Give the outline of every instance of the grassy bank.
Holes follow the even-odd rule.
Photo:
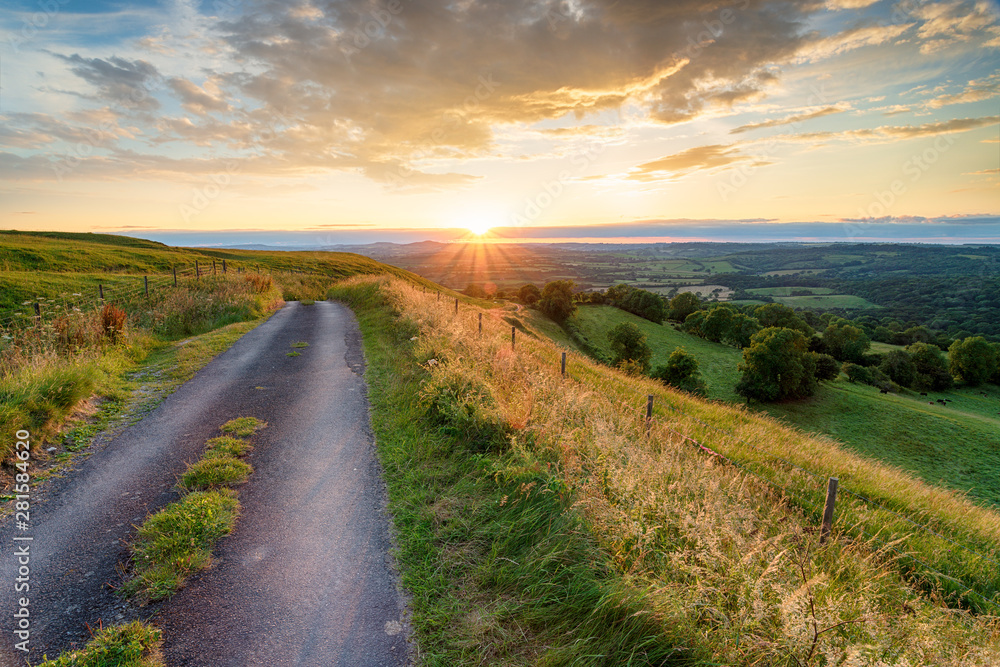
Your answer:
[[[160,631],[137,621],[126,625],[114,626],[98,630],[84,649],[67,651],[54,659],[45,661],[37,667],[166,667],[160,651],[161,637]]]
[[[937,526],[998,558],[999,518],[959,498],[744,410],[705,403],[571,356],[569,380],[558,377],[559,347],[526,335],[510,350],[509,324],[500,313],[485,312],[483,337],[477,336],[477,309],[463,309],[459,315],[401,281],[360,279],[347,280],[331,293],[357,310],[364,333],[375,428],[397,530],[405,585],[413,592],[414,624],[422,651],[430,664],[462,664],[470,660],[493,664],[990,664],[1000,658],[1000,631],[994,619],[942,607],[941,596],[963,594],[920,574],[879,540],[899,529],[902,547],[985,588],[999,583],[998,573],[941,552],[941,546],[906,537],[890,516],[844,503],[832,540],[819,545],[811,499],[821,494],[810,479],[774,460],[779,455],[858,485],[869,479],[873,494],[899,510],[937,521]],[[767,482],[705,454],[684,438],[696,438],[750,464]],[[647,441],[641,417],[646,394],[657,396],[657,420]],[[696,416],[734,431],[731,438],[700,424]],[[878,525],[881,537],[865,538],[861,531]],[[929,597],[918,593],[909,580],[931,590]],[[667,415],[666,404],[683,411]]]

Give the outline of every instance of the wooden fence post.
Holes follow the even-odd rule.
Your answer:
[[[828,483],[828,488],[820,538],[820,544],[824,543],[832,527],[838,483],[838,478],[830,477]]]
[[[40,326],[41,322],[40,305],[37,301],[33,305],[36,322],[36,325]]]
[[[650,433],[652,421],[653,406],[654,400],[654,395],[648,395],[647,401],[645,422],[646,424],[646,431],[647,437]]]
[[[567,354],[564,350],[561,354],[561,376],[564,377],[566,376],[566,368]]]
[[[456,296],[455,301],[455,313],[457,316],[459,309],[459,300]]]
[[[512,325],[511,330],[511,345],[512,351],[515,347],[516,333],[516,327]]]
[[[215,276],[217,272],[216,269],[216,260],[213,259],[212,264],[212,275]]]
[[[99,284],[99,298],[101,302],[102,306],[104,303],[104,295],[103,284]]]
[[[223,274],[227,274],[227,268],[226,261],[224,258],[222,261],[222,270]]]
[[[176,266],[172,266],[173,278],[173,283],[174,287],[177,287],[177,277]]]
[[[198,260],[195,260],[196,278],[196,279],[200,279],[200,268]]]
[[[148,276],[144,276],[144,288],[145,296],[148,296],[149,292],[149,289]]]
[[[478,315],[478,332],[480,336],[482,333],[482,321],[483,315],[481,311]]]

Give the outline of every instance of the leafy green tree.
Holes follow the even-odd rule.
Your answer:
[[[612,365],[619,366],[626,362],[631,362],[638,365],[644,374],[648,369],[652,355],[652,350],[646,342],[646,336],[635,323],[627,322],[616,326],[607,334],[612,354]]]
[[[705,395],[705,384],[700,375],[697,359],[682,347],[677,347],[673,351],[665,364],[659,366],[652,372],[651,376],[670,386],[699,395]]]
[[[734,312],[730,320],[728,330],[724,336],[724,340],[730,344],[738,348],[744,348],[748,346],[753,335],[762,329],[758,319],[741,312]]]
[[[953,384],[953,378],[948,370],[946,360],[939,347],[932,344],[916,342],[906,348],[914,365],[915,377],[914,388],[921,390],[943,391],[950,388]]]
[[[827,326],[822,337],[828,351],[833,357],[841,361],[861,363],[865,354],[870,347],[870,341],[861,329],[850,324],[834,322]]]
[[[911,357],[907,352],[900,350],[894,350],[887,353],[879,365],[879,369],[884,373],[894,382],[900,386],[908,388],[912,386],[916,379],[916,367]]]
[[[669,319],[684,323],[689,315],[699,310],[701,306],[701,300],[695,293],[689,292],[682,292],[673,297],[669,303]]]
[[[990,380],[996,372],[997,362],[996,354],[992,345],[981,336],[977,336],[955,341],[949,348],[949,370],[955,379],[972,386],[978,385]]]
[[[827,354],[813,352],[809,352],[814,360],[816,368],[816,380],[823,381],[835,380],[839,375],[841,370],[840,365],[835,358]]]
[[[802,331],[781,327],[767,327],[753,335],[750,346],[744,349],[742,361],[738,367],[742,375],[736,386],[736,392],[749,399],[769,401],[808,396],[815,392],[816,384],[816,361],[808,352],[808,341]]]
[[[871,384],[872,379],[868,368],[864,366],[850,362],[845,362],[843,365],[843,371],[847,376],[850,382],[865,384]]]
[[[733,315],[733,311],[727,307],[721,306],[709,308],[700,327],[703,337],[713,342],[722,342],[723,338],[730,332]]]
[[[574,282],[570,280],[560,280],[547,283],[542,290],[539,302],[539,308],[552,319],[561,323],[576,311],[576,305],[573,300],[573,294]]]
[[[702,325],[707,314],[707,311],[703,310],[698,310],[689,314],[684,321],[683,330],[697,336],[703,336]]]
[[[531,306],[538,302],[542,294],[534,284],[524,284],[518,289],[517,296],[518,299],[522,304]]]
[[[754,311],[754,316],[763,328],[786,328],[798,330],[807,336],[812,335],[813,329],[791,308],[782,304],[774,303],[769,303],[757,307]]]
[[[471,283],[463,290],[463,294],[475,298],[480,298],[482,299],[487,297],[487,293],[482,284]]]

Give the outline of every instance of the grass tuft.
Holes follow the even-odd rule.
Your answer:
[[[231,487],[244,483],[253,471],[250,465],[236,458],[222,454],[215,454],[190,465],[181,478],[178,487],[187,492],[208,490],[223,487]]]
[[[286,353],[286,356],[291,357],[295,357],[300,356],[302,355],[298,352],[292,351],[294,352],[290,352]]]
[[[54,659],[43,662],[37,667],[165,667],[160,648],[162,639],[160,629],[135,621],[128,624],[104,628],[98,631],[83,649],[67,651]]]
[[[205,458],[209,458],[225,456],[238,458],[248,453],[252,448],[250,444],[244,440],[230,436],[220,436],[206,441],[207,449],[203,456]]]
[[[240,417],[229,421],[220,427],[220,430],[225,433],[241,437],[246,437],[267,426],[267,423],[254,417]]]
[[[132,547],[135,576],[121,589],[127,594],[138,594],[146,599],[153,601],[169,597],[182,586],[186,577],[210,564],[212,548],[217,541],[232,531],[239,513],[239,503],[234,492],[228,489],[193,492],[148,518],[139,530]]]
[[[292,349],[293,348],[304,348],[309,346],[309,342],[296,342],[291,344]]]

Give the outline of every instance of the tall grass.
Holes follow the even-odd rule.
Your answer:
[[[685,660],[747,665],[886,664],[986,665],[1000,662],[1000,624],[984,602],[979,615],[945,606],[946,598],[973,606],[978,598],[946,579],[934,579],[897,552],[910,554],[987,592],[1000,586],[995,568],[947,549],[947,544],[918,533],[896,516],[852,498],[838,506],[838,521],[832,539],[820,545],[813,500],[822,501],[815,479],[777,460],[778,456],[823,475],[833,474],[894,510],[928,523],[994,558],[1000,558],[1000,521],[998,515],[950,493],[743,410],[700,401],[643,379],[630,378],[572,354],[569,380],[559,377],[559,348],[540,338],[521,336],[511,351],[508,325],[496,313],[484,312],[484,334],[476,335],[478,309],[466,308],[456,317],[453,305],[440,302],[403,281],[386,278],[352,278],[337,290],[378,290],[387,305],[417,333],[411,352],[421,365],[423,418],[442,429],[507,490],[502,506],[524,509],[524,516],[485,512],[484,519],[503,522],[511,536],[529,530],[579,531],[559,508],[578,520],[598,549],[588,556],[614,574],[604,585],[620,591],[615,608],[626,602],[661,632],[641,635],[658,645],[672,642]],[[531,614],[575,620],[583,632],[611,639],[618,629],[600,621],[603,607],[588,596],[593,586],[573,587],[574,573],[559,579],[583,554],[566,549],[566,538],[548,542],[559,546],[547,553],[544,541],[510,538],[526,548],[520,559],[496,536],[486,552],[515,562],[491,570],[493,583],[509,593],[534,598]],[[680,411],[659,410],[649,438],[641,418],[647,393]],[[690,443],[693,439],[744,463],[755,475],[710,456]],[[564,609],[590,605],[586,624]],[[539,595],[564,608],[561,617],[537,602]],[[566,649],[578,663],[605,664]],[[542,567],[545,577],[525,578],[525,571]],[[571,661],[549,652],[546,665]]]

